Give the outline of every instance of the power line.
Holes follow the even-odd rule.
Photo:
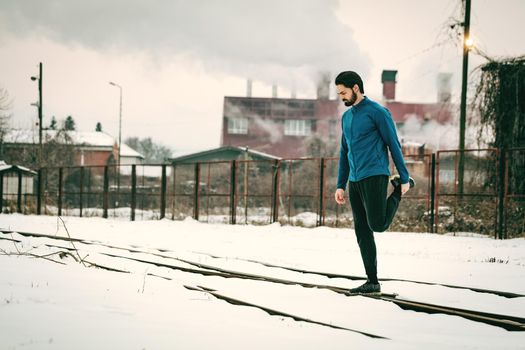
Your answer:
[[[407,61],[415,58],[438,47],[442,46],[448,43],[450,41],[447,39],[440,42],[434,44],[416,53],[402,59],[396,62],[395,64],[398,65]]]

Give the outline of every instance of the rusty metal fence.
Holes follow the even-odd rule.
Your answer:
[[[268,224],[276,222],[293,225],[311,226],[353,227],[352,213],[349,204],[337,205],[333,199],[337,178],[338,158],[300,158],[264,161],[246,160],[150,165],[92,166],[80,167],[41,168],[32,187],[19,181],[16,185],[7,183],[15,180],[0,177],[0,209],[4,212],[12,212],[111,218],[130,220],[170,219],[179,220],[190,217],[203,222],[239,224]],[[473,232],[503,238],[522,236],[525,232],[525,184],[520,166],[525,166],[525,147],[502,151],[495,149],[464,150],[465,164],[463,194],[458,191],[458,168],[459,150],[444,150],[431,154],[405,155],[405,160],[411,176],[415,178],[417,186],[404,197],[390,231],[429,232]]]
[[[498,149],[464,150],[465,167],[464,176],[464,189],[462,194],[458,190],[458,170],[460,154],[460,150],[437,151],[435,218],[435,232],[475,232],[488,235],[497,232],[498,216],[498,182],[502,180],[498,176],[500,157]]]
[[[502,165],[503,169],[503,183],[500,187],[499,206],[499,211],[498,218],[499,222],[498,233],[498,238],[507,238],[525,235],[525,148],[512,148],[501,152]]]

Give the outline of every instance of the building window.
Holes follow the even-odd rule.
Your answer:
[[[307,136],[311,134],[312,130],[312,121],[310,120],[285,120],[284,130],[284,134],[286,135],[293,136]]]
[[[231,134],[248,134],[248,119],[244,117],[228,117],[228,133]]]

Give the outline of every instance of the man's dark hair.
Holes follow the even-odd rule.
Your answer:
[[[357,84],[359,88],[361,93],[365,93],[364,92],[363,82],[361,78],[356,72],[352,71],[345,71],[340,73],[339,73],[335,80],[335,85],[343,85],[348,88],[353,88],[353,86]]]

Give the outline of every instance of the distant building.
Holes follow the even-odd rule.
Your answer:
[[[286,158],[312,156],[309,145],[317,139],[325,143],[334,143],[338,144],[341,136],[340,118],[344,107],[339,100],[330,100],[329,96],[332,80],[324,74],[317,87],[317,99],[297,99],[294,92],[291,98],[277,98],[277,88],[272,88],[273,94],[271,98],[262,98],[252,97],[251,80],[247,86],[247,97],[225,96],[224,101],[221,140],[221,146],[240,146]],[[382,75],[383,89],[383,101],[378,101],[387,107],[391,112],[393,119],[398,125],[402,125],[408,118],[413,117],[423,121],[434,120],[440,123],[446,123],[452,121],[452,115],[449,107],[450,91],[450,76],[440,75],[442,79],[438,89],[438,103],[404,103],[395,100],[396,80],[397,71],[385,70]]]
[[[326,140],[338,140],[340,136],[338,117],[338,105],[335,101],[316,99],[298,99],[242,97],[225,97],[221,146],[239,146],[283,157],[302,157],[307,155],[304,150],[305,144],[309,138],[316,136]]]
[[[38,174],[34,171],[25,167],[17,165],[11,165],[0,159],[0,214],[7,208],[10,212],[15,202],[19,212],[21,210],[22,203],[27,195],[33,195],[35,191],[35,186],[34,177]]]
[[[282,159],[276,156],[253,150],[244,147],[230,146],[225,146],[217,148],[179,156],[171,159],[169,161],[175,165],[182,163],[210,162],[215,161],[247,160],[277,160]]]
[[[382,72],[383,94],[383,99],[382,104],[389,109],[396,124],[401,126],[409,117],[415,117],[421,121],[427,121],[434,120],[442,124],[448,123],[452,121],[452,112],[450,108],[450,99],[451,95],[450,86],[450,79],[451,75],[442,73],[438,74],[438,98],[436,103],[406,103],[395,100],[396,86],[396,79],[397,71],[393,70],[385,70]]]
[[[112,136],[104,132],[61,131],[53,130],[45,130],[43,133],[43,144],[52,140],[64,144],[71,144],[74,148],[74,164],[68,164],[71,166],[103,166],[115,164],[118,156],[118,144]],[[39,145],[38,136],[38,131],[23,129],[12,129],[7,131],[3,138],[2,151],[4,158],[8,159],[12,162],[17,162],[17,155],[24,150],[37,154]],[[121,164],[125,165],[130,164],[141,164],[144,158],[141,154],[124,144],[122,144],[121,151]],[[64,133],[62,136],[57,133]]]

